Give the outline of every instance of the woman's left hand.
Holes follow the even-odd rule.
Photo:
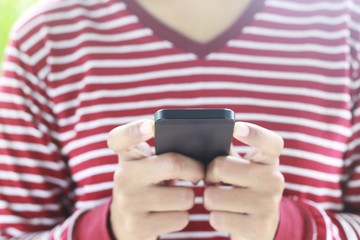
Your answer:
[[[206,209],[210,211],[210,223],[216,230],[230,233],[232,240],[239,240],[245,239],[250,240],[270,240],[274,239],[280,219],[280,212],[279,207],[284,187],[284,178],[279,169],[279,157],[282,151],[284,143],[280,136],[271,131],[253,124],[239,122],[235,123],[234,137],[240,141],[250,146],[252,150],[242,158],[233,150],[230,156],[219,157],[215,159],[209,164],[205,180],[207,184],[204,194],[204,204]]]

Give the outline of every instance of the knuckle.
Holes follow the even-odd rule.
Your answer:
[[[213,188],[206,188],[204,192],[204,204],[205,208],[209,210],[213,209],[216,205],[217,203],[217,199],[218,195],[215,192]]]
[[[121,211],[132,212],[134,209],[134,204],[132,200],[132,198],[129,194],[122,192],[118,194],[116,200],[117,204],[121,210]]]
[[[275,151],[277,155],[280,155],[282,153],[285,143],[283,138],[279,135],[275,133],[275,135],[274,133],[276,139],[275,139],[274,143],[276,143],[274,147],[274,153]]]
[[[180,156],[179,154],[173,153],[168,153],[167,155],[166,162],[168,170],[169,173],[173,175],[178,173],[182,171],[184,167],[184,161]]]
[[[192,189],[184,189],[182,193],[180,194],[183,196],[183,200],[181,204],[183,204],[184,210],[188,210],[192,208],[194,205],[194,201],[195,195]]]
[[[127,232],[133,235],[137,234],[139,231],[139,229],[142,229],[144,227],[142,223],[141,222],[140,218],[137,218],[133,216],[128,216],[127,220],[125,221],[124,226]]]
[[[118,168],[115,172],[113,178],[115,184],[118,188],[122,188],[126,186],[128,176],[127,175],[123,169],[124,168]]]
[[[283,191],[285,184],[285,179],[282,173],[278,171],[276,171],[275,173],[274,171],[272,178],[273,176],[273,186],[275,191],[274,192],[274,193],[283,192]]]
[[[211,212],[210,214],[209,221],[210,225],[215,229],[219,231],[221,231],[225,229],[225,227],[224,227],[226,223],[225,222],[224,215],[219,212]]]
[[[219,177],[223,176],[223,173],[226,172],[225,167],[226,159],[225,159],[226,157],[221,156],[216,158],[215,157],[214,162],[213,171],[215,175],[215,176],[221,178]]]
[[[112,151],[117,152],[118,150],[116,146],[117,130],[118,132],[119,127],[113,129],[108,133],[107,140],[107,145]]]
[[[187,212],[179,212],[178,214],[177,212],[176,220],[174,221],[175,227],[174,226],[175,230],[174,228],[175,231],[179,231],[186,227],[188,225],[189,221],[189,213]]]

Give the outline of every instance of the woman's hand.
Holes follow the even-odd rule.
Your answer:
[[[260,239],[265,240],[273,240],[279,223],[279,206],[284,187],[284,178],[279,169],[279,157],[283,148],[283,141],[281,137],[274,133],[261,127],[252,124],[236,122],[234,133],[235,138],[251,147],[252,151],[244,156],[243,158],[234,152],[229,156],[216,158],[208,167],[206,178],[207,185],[204,195],[204,202],[205,206],[210,212],[210,223],[216,230],[228,232],[233,240],[256,240]]]
[[[147,120],[143,121],[138,121],[118,127],[111,131],[108,138],[108,145],[118,156],[119,162],[119,166],[114,176],[113,200],[110,209],[110,219],[112,230],[117,240],[155,240],[159,235],[181,230],[189,223],[188,210],[192,208],[194,204],[194,193],[191,188],[178,186],[166,185],[167,180],[181,179],[195,183],[204,178],[204,168],[199,162],[179,154],[171,153],[154,156],[149,145],[145,142],[154,136],[153,125],[153,121]]]

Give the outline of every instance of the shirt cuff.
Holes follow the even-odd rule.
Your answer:
[[[278,229],[274,240],[286,240],[290,239],[295,240],[312,240],[314,231],[313,223],[314,221],[312,216],[309,210],[301,203],[289,198],[284,197],[281,202],[280,207],[280,221]]]
[[[112,234],[109,227],[109,212],[111,199],[104,204],[83,213],[78,219],[75,226],[73,233],[73,240],[94,239],[111,240],[113,239]]]

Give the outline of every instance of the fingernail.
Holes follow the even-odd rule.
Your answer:
[[[153,131],[153,126],[150,121],[146,121],[144,122],[139,126],[139,130],[142,135],[148,135],[152,133]]]
[[[236,125],[235,123],[235,128],[234,132],[240,137],[246,137],[248,136],[250,132],[250,128],[245,124],[241,123],[237,123]]]

